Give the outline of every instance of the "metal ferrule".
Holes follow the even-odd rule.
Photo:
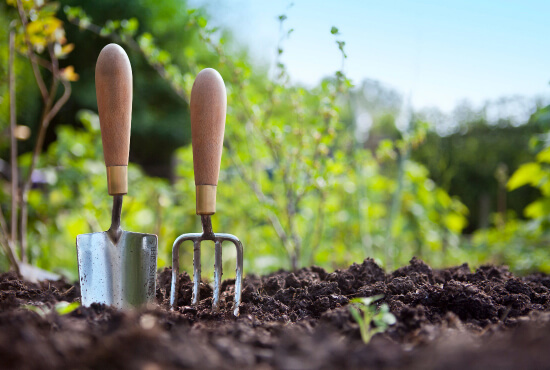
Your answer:
[[[216,192],[217,186],[213,185],[196,185],[196,215],[210,215],[215,214],[216,210]]]
[[[107,177],[108,191],[109,195],[122,195],[127,194],[128,190],[127,166],[107,166]]]

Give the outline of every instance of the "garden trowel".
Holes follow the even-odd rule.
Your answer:
[[[122,48],[115,44],[108,44],[101,52],[97,61],[95,74],[96,90],[104,156],[107,172],[108,193],[113,196],[112,222],[109,231],[77,235],[77,254],[81,291],[82,305],[87,306],[93,303],[101,303],[119,308],[136,307],[150,302],[155,298],[157,254],[157,235],[123,231],[120,226],[120,221],[123,197],[128,191],[127,170],[129,151],[132,103],[132,73],[128,56]]]

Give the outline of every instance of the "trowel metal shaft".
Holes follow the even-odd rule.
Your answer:
[[[121,214],[123,199],[123,195],[114,195],[113,198],[112,216],[111,225],[107,232],[113,243],[113,244],[117,244],[119,240],[122,233],[121,224]]]

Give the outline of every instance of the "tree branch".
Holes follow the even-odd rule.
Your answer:
[[[67,102],[70,97],[72,90],[71,86],[69,82],[65,80],[61,80],[61,82],[64,88],[64,92],[60,99],[58,100],[48,114],[46,118],[48,122],[48,124],[59,111]]]
[[[9,36],[9,60],[8,64],[9,86],[9,92],[10,132],[10,153],[11,175],[11,221],[10,236],[9,238],[12,244],[17,240],[18,212],[18,175],[17,152],[17,141],[15,136],[16,122],[16,97],[15,84],[14,61],[15,39],[15,32],[11,29]]]
[[[120,36],[113,32],[105,36],[101,34],[102,28],[95,24],[90,23],[82,24],[78,18],[69,18],[69,22],[73,24],[103,37],[109,37],[115,42],[124,44],[128,46],[133,50],[139,52],[147,60],[149,64],[165,81],[169,81],[167,70],[162,65],[162,64],[151,62],[136,40],[131,37],[120,38]],[[190,100],[189,97],[182,88],[171,83],[170,85],[175,93],[187,103],[189,104]]]
[[[31,45],[27,31],[27,27],[28,23],[21,0],[17,0],[17,7],[20,19],[23,26],[25,42],[27,46],[27,56],[30,60],[34,75],[42,97],[45,104],[48,97],[48,91],[46,87],[45,83],[40,73],[37,60]]]
[[[0,235],[0,243],[4,248],[6,254],[9,260],[15,271],[20,278],[20,274],[19,261],[15,253],[13,245],[7,237],[8,233],[6,221],[2,211],[0,207],[0,228],[2,232]]]
[[[238,157],[234,154],[232,150],[228,149],[229,154],[237,170],[241,177],[252,190],[260,203],[266,205],[273,205],[275,202],[263,193],[260,186],[254,181],[247,176],[243,168],[244,166],[238,162]],[[279,239],[289,258],[292,256],[292,251],[288,244],[289,239],[279,219],[275,213],[268,209],[267,212],[268,217]]]

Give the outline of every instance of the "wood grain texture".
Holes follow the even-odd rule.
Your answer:
[[[225,125],[227,101],[225,85],[221,76],[216,70],[208,68],[201,71],[197,76],[192,88],[190,103],[192,143],[195,180],[195,185],[217,185],[219,174],[223,143]]]
[[[132,107],[132,72],[129,59],[123,48],[116,44],[109,44],[103,48],[99,55],[96,65],[95,73],[96,93],[102,138],[104,156],[106,166],[127,166],[129,153]]]

